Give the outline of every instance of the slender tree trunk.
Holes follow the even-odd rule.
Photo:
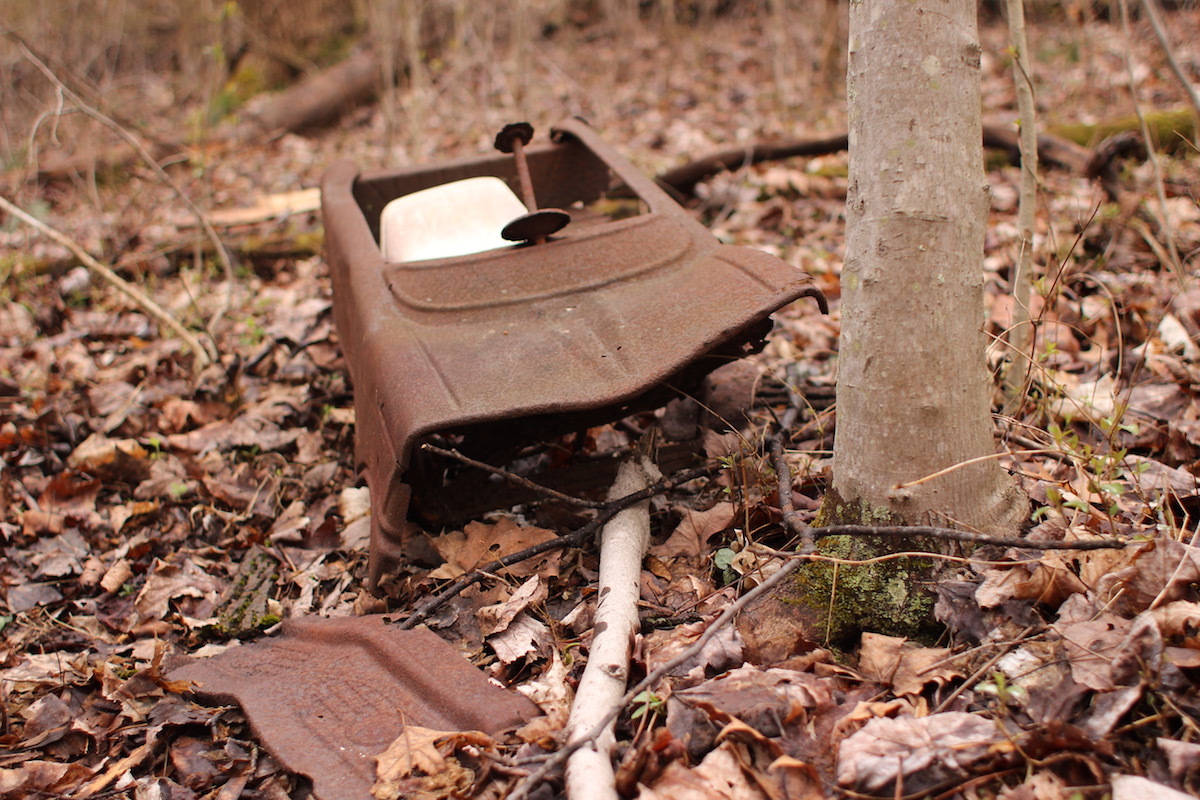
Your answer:
[[[850,153],[846,261],[842,276],[842,320],[837,397],[837,427],[832,486],[821,514],[821,523],[910,524],[950,525],[996,534],[1014,535],[1027,515],[1027,503],[994,460],[971,461],[994,453],[983,326],[983,241],[990,192],[983,171],[976,6],[974,0],[855,0],[851,5],[847,87]],[[897,549],[896,543],[867,543],[867,549]],[[909,586],[923,578],[906,572],[901,582]],[[843,579],[838,592],[853,588]],[[894,574],[883,583],[897,585]],[[836,602],[857,602],[843,595]]]
[[[1013,72],[1017,95],[1020,126],[1021,177],[1019,198],[1018,225],[1021,239],[1012,279],[1013,312],[1008,336],[1013,357],[1005,372],[1005,388],[1008,401],[1005,412],[1012,413],[1024,403],[1027,382],[1033,362],[1033,330],[1030,319],[1034,241],[1038,176],[1037,120],[1029,61],[1023,0],[1007,0],[1007,15],[1013,54]]]

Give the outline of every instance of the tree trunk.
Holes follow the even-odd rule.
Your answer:
[[[972,0],[857,0],[851,3],[848,91],[850,153],[846,261],[842,276],[842,320],[837,397],[837,427],[832,485],[821,514],[821,524],[930,524],[1014,536],[1027,514],[1027,502],[993,459],[963,464],[994,453],[985,351],[982,259],[989,189],[983,172],[976,3]],[[867,542],[865,550],[896,550],[897,542]],[[923,577],[904,573],[909,588]],[[849,590],[844,573],[837,592]],[[872,555],[855,543],[855,555]],[[843,594],[835,602],[857,602]],[[886,561],[869,569],[888,569]],[[895,586],[894,573],[883,582]]]

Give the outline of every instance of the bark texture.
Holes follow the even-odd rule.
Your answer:
[[[994,453],[985,353],[982,257],[989,190],[983,170],[976,5],[972,0],[856,0],[851,4],[848,88],[850,153],[846,261],[842,277],[842,322],[837,399],[838,416],[833,488],[823,516],[825,522],[948,524],[993,534],[1014,535],[1027,514],[1027,503],[994,460],[979,461],[907,488],[898,487],[974,458]]]

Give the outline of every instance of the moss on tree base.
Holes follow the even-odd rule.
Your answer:
[[[945,550],[945,542],[935,542],[927,537],[829,536],[818,542],[817,552],[838,561],[818,561],[798,569],[786,601],[801,606],[819,619],[814,629],[824,632],[824,641],[835,646],[852,645],[864,630],[930,642],[940,633],[941,627],[933,618],[939,563],[928,558],[897,556],[862,564],[849,564],[841,562],[869,560],[902,552]],[[905,525],[905,521],[887,509],[867,507],[862,501],[846,502],[832,489],[827,495],[816,522],[817,526],[840,524]]]

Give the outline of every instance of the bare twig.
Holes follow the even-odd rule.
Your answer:
[[[154,318],[177,334],[195,355],[197,367],[202,368],[213,362],[212,357],[193,334],[150,297],[93,257],[78,243],[19,208],[4,197],[0,195],[0,208],[32,227],[69,250],[91,271],[99,275],[111,285],[134,302]]]
[[[946,710],[958,697],[971,688],[1005,656],[1013,649],[1019,645],[1024,644],[1028,636],[1033,630],[1033,626],[1026,626],[1013,640],[1009,642],[991,657],[937,706],[933,713],[940,713]]]
[[[801,521],[795,509],[792,493],[792,482],[789,468],[784,457],[783,437],[787,434],[782,430],[778,434],[768,439],[768,446],[776,473],[780,506],[783,518],[788,528],[801,537],[801,543],[798,551],[803,554],[811,553],[816,546],[810,528]]]
[[[221,319],[231,306],[234,283],[234,272],[231,259],[222,241],[206,215],[160,165],[157,160],[137,136],[107,115],[88,104],[59,78],[43,61],[36,56],[20,38],[10,32],[23,54],[59,91],[85,114],[116,133],[131,147],[160,180],[170,188],[195,217],[214,248],[222,267],[226,282],[226,295],[223,305],[208,323],[209,335],[212,340],[212,348],[209,353],[213,360],[217,360],[216,340],[213,334]]]

